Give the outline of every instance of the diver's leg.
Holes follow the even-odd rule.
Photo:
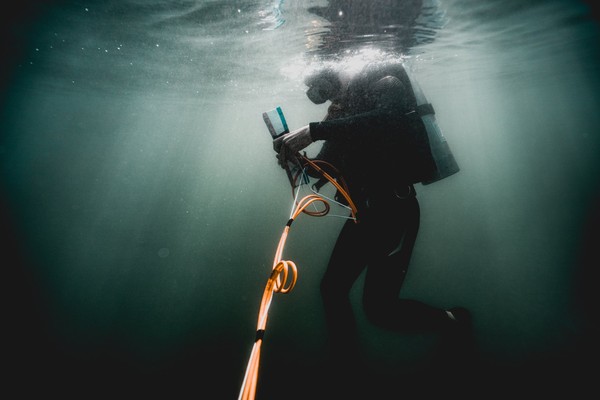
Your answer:
[[[349,220],[343,227],[335,245],[326,271],[323,277],[320,288],[328,332],[328,345],[331,358],[341,363],[352,362],[358,352],[358,347],[356,323],[349,296],[352,286],[365,267],[365,256],[363,251],[364,245],[364,233],[361,225]]]
[[[382,215],[375,226],[379,228],[372,231],[373,236],[378,232],[386,233],[379,238],[380,244],[368,261],[368,267],[363,295],[363,304],[366,314],[370,321],[379,326],[389,329],[401,331],[435,331],[443,328],[450,320],[445,310],[436,308],[417,300],[405,299],[400,299],[399,294],[407,273],[419,228],[420,210],[417,199],[414,197],[398,201],[395,208],[388,210],[385,219]],[[389,228],[384,230],[386,223]]]

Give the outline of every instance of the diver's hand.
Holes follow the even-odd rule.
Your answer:
[[[278,152],[277,158],[280,165],[285,168],[288,162],[296,162],[296,158],[299,151],[307,147],[313,142],[308,124],[305,126],[293,131],[278,138],[273,141],[273,147],[276,152]]]

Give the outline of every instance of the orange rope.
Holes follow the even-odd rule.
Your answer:
[[[256,338],[248,364],[239,396],[238,400],[252,400],[255,398],[258,375],[258,370],[263,336],[265,331],[268,313],[274,292],[285,294],[291,292],[297,281],[297,268],[294,262],[281,259],[291,224],[297,216],[301,214],[308,206],[316,202],[323,202],[326,208],[322,213],[323,216],[328,212],[329,206],[325,200],[317,195],[308,195],[301,199],[284,229],[277,248],[272,271],[268,279],[264,290],[259,312]]]
[[[324,198],[316,194],[311,194],[302,198],[299,202],[295,203],[292,214],[283,231],[275,255],[272,270],[265,287],[259,311],[256,336],[239,395],[238,400],[254,400],[256,395],[260,354],[268,316],[268,312],[275,292],[284,294],[292,292],[297,280],[297,267],[293,261],[282,260],[282,255],[291,225],[296,218],[303,212],[312,216],[324,216],[330,211],[330,205]],[[323,161],[317,160],[311,160],[300,155],[300,158],[331,182],[344,197],[350,207],[352,216],[357,223],[356,213],[357,209],[348,193],[348,189],[343,179],[339,175],[340,184],[334,178],[317,165],[317,163],[327,164],[331,169],[336,170],[333,166]],[[314,211],[306,211],[307,207],[317,202],[321,202],[325,209]],[[295,183],[291,181],[293,188]]]
[[[351,213],[356,223],[358,221],[356,217],[357,213],[357,208],[355,204],[352,200],[349,194],[349,191],[341,175],[336,179],[319,167],[317,163],[322,163],[327,165],[331,168],[335,170],[335,168],[330,164],[324,161],[320,160],[311,160],[303,156],[300,156],[303,161],[305,162],[326,178],[329,182],[333,184],[344,197],[348,203],[348,204],[351,209]],[[336,181],[341,180],[341,184]]]

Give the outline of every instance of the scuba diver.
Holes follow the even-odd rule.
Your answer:
[[[350,195],[357,207],[357,221],[350,219],[343,225],[334,247],[320,286],[328,333],[328,344],[331,360],[335,365],[357,375],[361,366],[357,327],[349,296],[351,289],[361,273],[366,269],[362,300],[364,312],[369,321],[377,326],[394,331],[419,333],[438,332],[448,339],[464,335],[471,331],[471,313],[461,306],[447,309],[433,307],[418,300],[401,298],[399,294],[407,273],[420,222],[420,209],[415,190],[414,184],[428,179],[436,170],[424,124],[421,119],[408,75],[400,62],[369,64],[353,78],[329,68],[311,74],[305,80],[307,97],[316,105],[331,101],[325,117],[321,122],[312,122],[274,140],[273,145],[280,166],[285,169],[288,163],[297,163],[300,151],[316,141],[325,141],[315,159],[324,160],[337,168],[347,184]]]

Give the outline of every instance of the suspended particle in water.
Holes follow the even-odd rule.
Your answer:
[[[161,258],[165,258],[169,256],[170,252],[168,248],[162,248],[158,250],[158,256]]]

